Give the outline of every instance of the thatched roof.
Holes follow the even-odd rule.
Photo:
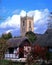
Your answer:
[[[24,37],[20,38],[12,38],[7,41],[7,43],[8,47],[18,47],[23,41],[28,40],[30,42],[27,37]]]
[[[47,32],[47,38],[46,37],[47,46],[52,46],[52,29],[48,29],[46,32]],[[45,34],[46,34],[46,33],[45,33]]]
[[[34,45],[38,45],[37,44],[41,46],[47,46],[52,47],[52,29],[46,29],[48,30],[44,33],[46,34],[36,34],[37,38],[37,39],[34,43]],[[10,47],[17,47],[21,44],[22,44],[23,41],[27,39],[30,43],[31,43],[28,39],[27,37],[21,37],[17,38],[12,38],[7,41],[7,45]]]
[[[34,45],[38,45],[37,44],[41,46],[45,46],[46,41],[45,43],[46,37],[47,36],[42,35],[41,37],[37,38],[37,39],[34,43]]]
[[[34,45],[39,44],[37,45],[43,46],[47,46],[52,47],[52,29],[48,29],[45,33],[46,34],[42,34],[41,37],[40,35],[38,39],[37,37],[37,39],[34,43]]]

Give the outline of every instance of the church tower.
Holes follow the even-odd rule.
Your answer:
[[[33,17],[25,16],[26,17],[21,17],[21,21],[20,25],[21,29],[21,36],[25,36],[26,32],[31,31],[33,32],[34,30],[34,24]]]

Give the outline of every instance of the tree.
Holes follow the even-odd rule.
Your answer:
[[[46,55],[47,63],[49,61],[50,57],[50,53],[47,49]]]
[[[1,38],[0,39],[0,59],[3,59],[5,51],[6,51],[7,47],[6,40],[5,40]]]
[[[33,41],[35,41],[37,37],[36,37],[35,33],[34,33],[31,31],[28,32],[24,35],[27,36],[29,40],[33,43],[35,42]]]
[[[1,38],[6,39],[12,38],[12,34],[10,32],[7,34],[2,34]]]

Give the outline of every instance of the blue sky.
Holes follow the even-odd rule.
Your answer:
[[[26,12],[29,16],[34,15],[34,32],[37,33],[44,33],[44,32],[47,28],[47,26],[46,25],[49,12],[51,12],[52,10],[52,0],[0,0],[0,13],[1,11],[0,16],[0,35],[3,33],[7,32],[11,32],[12,34],[17,36],[20,35],[20,15],[24,16],[26,14]],[[35,19],[36,19],[36,20],[35,21]],[[15,32],[16,32],[16,33],[15,34]]]

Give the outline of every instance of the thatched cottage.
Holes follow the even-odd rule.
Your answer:
[[[21,58],[26,58],[28,53],[31,51],[31,47],[32,45],[30,41],[29,41],[27,37],[23,37],[21,38],[12,38],[7,41],[8,48],[7,49],[5,55],[5,59],[11,59],[9,60]]]

